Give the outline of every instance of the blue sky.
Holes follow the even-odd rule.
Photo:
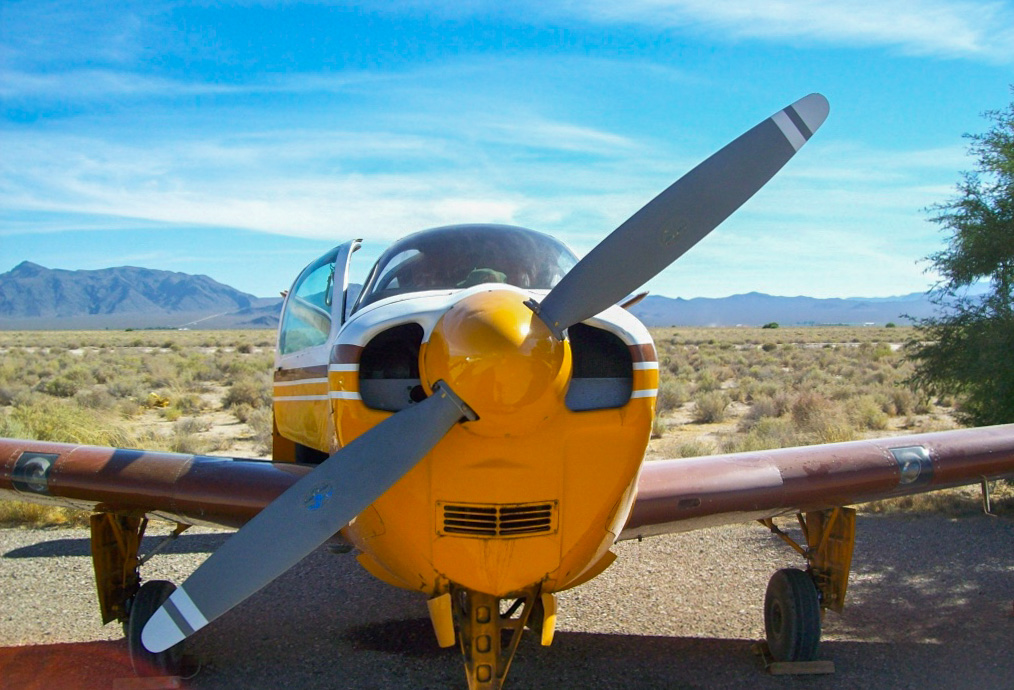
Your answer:
[[[832,111],[823,128],[774,181],[696,248],[648,285],[654,293],[690,298],[758,291],[781,295],[886,296],[926,290],[934,280],[921,258],[943,247],[944,237],[924,209],[952,196],[961,171],[973,168],[962,134],[987,128],[981,112],[1005,107],[1014,95],[1014,4],[973,0],[824,1],[672,0],[333,2],[62,2],[1,0],[0,25],[0,273],[26,259],[53,268],[88,269],[129,264],[204,274],[262,297],[285,289],[301,267],[333,245],[355,236],[367,240],[354,269],[360,276],[388,241],[418,229],[463,221],[519,224],[556,235],[581,254],[687,170],[756,123],[811,91],[827,95]]]

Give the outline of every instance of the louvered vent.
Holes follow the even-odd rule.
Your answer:
[[[556,532],[556,501],[524,504],[462,504],[438,503],[439,519],[438,534],[450,536],[491,537],[522,537]]]

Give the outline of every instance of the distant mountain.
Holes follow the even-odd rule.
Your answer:
[[[772,322],[787,325],[858,324],[873,323],[882,325],[891,322],[901,324],[908,323],[903,314],[920,319],[936,313],[937,309],[923,293],[884,298],[842,298],[823,299],[804,297],[781,297],[752,292],[723,298],[702,298],[686,299],[649,296],[631,308],[631,312],[649,326],[757,326]]]
[[[26,261],[0,276],[0,329],[202,328],[276,328],[279,324],[280,298],[260,298],[239,291],[205,276],[133,267],[73,271],[50,269]],[[937,310],[922,293],[884,298],[819,299],[807,297],[777,297],[754,292],[722,298],[675,299],[650,295],[630,310],[648,326],[758,326],[772,321],[784,325],[904,323],[903,313],[917,318],[931,315]],[[349,298],[354,300],[360,286],[351,285]]]
[[[215,314],[227,314],[262,306],[263,300],[220,283],[206,276],[133,267],[121,267],[96,270],[74,270],[51,269],[26,261],[0,276],[0,327],[116,327],[127,324],[139,327],[174,326],[182,322]]]

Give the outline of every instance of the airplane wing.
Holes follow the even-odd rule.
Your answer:
[[[818,510],[974,483],[1014,475],[1014,428],[1014,424],[852,442],[646,462],[641,471],[635,503],[620,539],[631,539]],[[88,510],[136,511],[182,523],[240,527],[311,470],[313,466],[255,460],[118,449],[0,438],[0,498],[53,504]]]
[[[1014,475],[1014,424],[831,444],[680,459],[647,461],[642,468],[636,501],[619,539],[631,539],[798,513],[813,512],[885,498],[920,493]]]
[[[203,524],[236,527],[243,525],[292,485],[311,472],[314,466],[265,461],[108,448],[26,440],[0,438],[0,498],[64,506],[86,510],[138,512],[185,524]]]

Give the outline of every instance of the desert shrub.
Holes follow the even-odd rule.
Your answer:
[[[181,377],[181,369],[178,362],[166,356],[159,356],[153,355],[145,359],[144,368],[146,373],[145,380],[150,388],[160,388],[179,387],[186,383]]]
[[[660,415],[669,412],[678,408],[686,402],[689,398],[688,388],[685,384],[666,375],[662,375],[659,385],[656,400],[656,414]]]
[[[699,374],[696,384],[696,390],[699,392],[708,392],[718,390],[721,383],[715,372],[710,369],[705,369]]]
[[[182,393],[172,396],[172,406],[184,414],[192,415],[207,408],[208,406],[204,399],[194,393]]]
[[[39,391],[55,397],[66,398],[72,397],[78,392],[79,384],[63,376],[57,376],[43,381],[36,387]]]
[[[170,406],[159,409],[159,414],[168,421],[175,422],[181,418],[183,414],[178,408]]]
[[[139,377],[135,376],[124,376],[117,377],[107,385],[107,391],[116,398],[125,399],[134,398],[132,399],[140,400],[147,397],[149,389]]]
[[[174,431],[185,434],[196,434],[209,431],[213,425],[210,419],[195,417],[187,417],[176,422],[174,426]]]
[[[668,429],[668,425],[664,420],[661,415],[657,414],[653,418],[652,423],[651,438],[656,439],[663,437]]]
[[[886,429],[888,424],[888,416],[883,410],[881,406],[872,396],[866,395],[849,400],[846,406],[848,417],[854,425],[862,429],[881,430]]]
[[[0,406],[6,406],[13,405],[20,398],[28,394],[30,390],[27,385],[20,385],[16,383],[10,383],[8,384],[0,385]]]
[[[782,416],[788,409],[789,402],[784,394],[780,393],[773,396],[764,395],[754,399],[747,412],[740,421],[740,428],[746,432],[753,427],[759,421],[765,418],[776,418]]]
[[[255,409],[250,405],[246,403],[241,403],[231,407],[232,413],[237,420],[242,423],[246,423]]]
[[[242,404],[246,404],[254,408],[270,407],[272,400],[271,384],[263,378],[256,378],[252,376],[244,376],[233,380],[223,400],[223,407],[229,408]]]
[[[858,436],[847,415],[840,408],[834,407],[823,411],[812,419],[809,424],[810,442],[819,443],[835,443],[853,440]]]
[[[907,416],[911,414],[915,411],[917,404],[917,396],[911,389],[899,386],[894,386],[889,389],[888,395],[893,406],[893,415],[902,416]]]
[[[711,391],[702,393],[696,396],[694,400],[693,420],[698,423],[711,423],[723,421],[729,404],[729,400],[724,394],[719,391]]]
[[[273,440],[273,413],[270,407],[266,407],[253,410],[246,421],[246,423],[251,429],[253,433],[253,439],[257,443],[257,447],[263,454],[270,454],[272,450]]]
[[[90,521],[90,512],[76,510],[60,506],[44,505],[16,501],[0,500],[0,526],[36,527],[71,526],[86,527]]]
[[[177,453],[192,454],[202,454],[210,451],[209,442],[196,434],[183,432],[184,431],[175,430],[168,438],[166,445],[166,450]]]
[[[699,457],[714,454],[715,450],[714,444],[704,439],[693,439],[695,440],[686,441],[679,444],[673,449],[674,457],[680,458]]]
[[[758,420],[745,436],[729,436],[723,440],[722,447],[724,452],[739,452],[765,450],[800,445],[805,443],[797,432],[791,420],[780,418],[766,417]]]
[[[810,391],[804,391],[796,395],[791,403],[790,410],[793,421],[797,427],[804,430],[808,429],[813,421],[825,413],[832,405],[831,401],[821,394]]]
[[[122,447],[136,446],[134,439],[125,428],[114,420],[68,401],[37,395],[21,400],[11,408],[9,415],[0,415],[0,436],[16,437],[48,441]]]
[[[108,410],[113,409],[116,405],[117,399],[108,392],[105,386],[99,386],[86,390],[80,391],[74,396],[77,404],[83,407],[95,410]]]

